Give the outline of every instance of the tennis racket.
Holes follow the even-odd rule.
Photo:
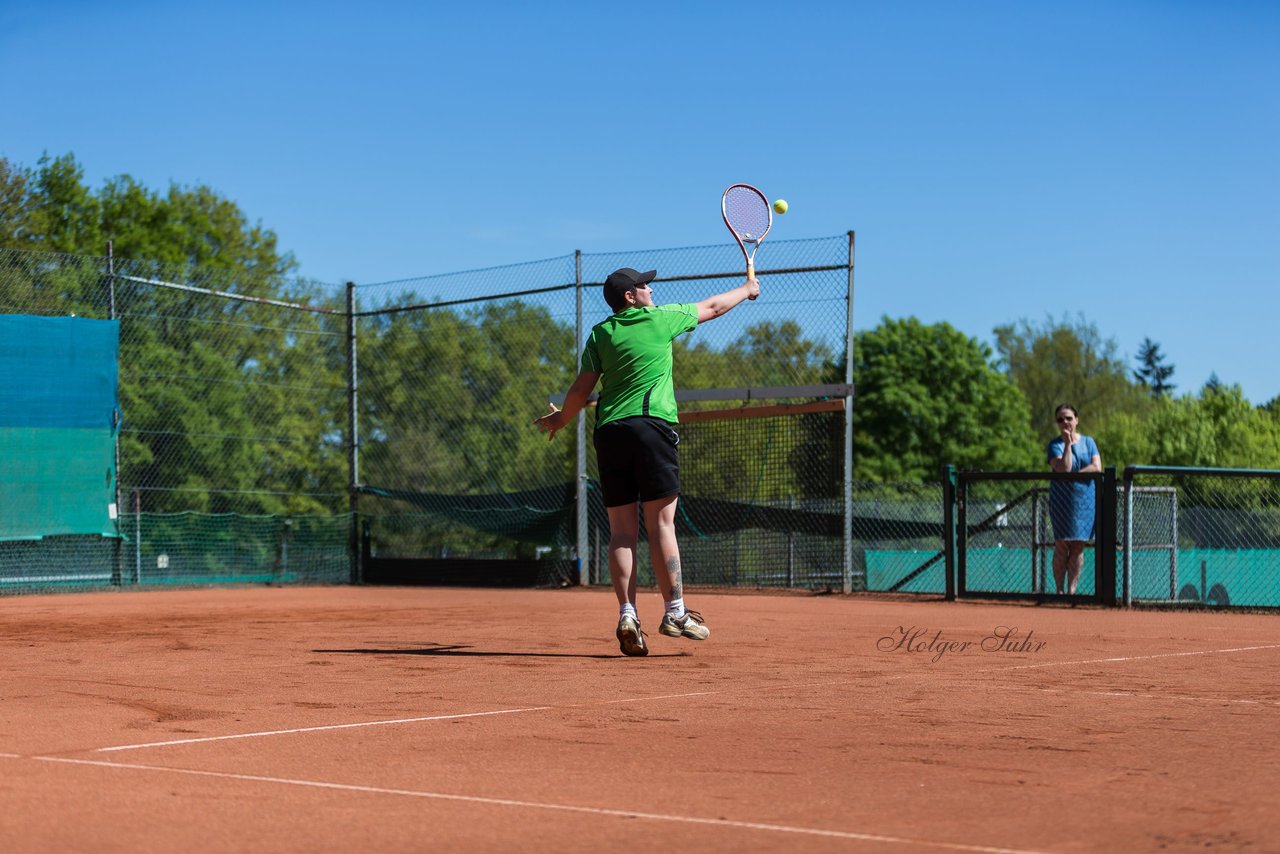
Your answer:
[[[734,236],[744,255],[748,278],[754,278],[754,259],[756,252],[772,225],[772,212],[768,201],[762,192],[753,186],[739,183],[727,188],[722,197],[722,214],[726,225]]]

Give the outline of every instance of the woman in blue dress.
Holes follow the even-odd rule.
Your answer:
[[[1086,543],[1094,537],[1095,515],[1095,483],[1086,481],[1055,481],[1050,482],[1049,506],[1055,541],[1052,565],[1057,592],[1075,594],[1083,563],[1083,554]],[[1055,409],[1055,419],[1061,434],[1047,444],[1047,459],[1054,472],[1101,472],[1102,464],[1097,445],[1092,438],[1078,433],[1078,414],[1074,406],[1062,403]]]

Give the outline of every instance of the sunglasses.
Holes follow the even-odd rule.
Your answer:
[[[1072,416],[1060,416],[1056,419],[1058,423],[1064,423],[1068,422],[1072,420]]]

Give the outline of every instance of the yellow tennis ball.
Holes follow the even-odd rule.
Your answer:
[[[778,199],[774,201],[773,206],[774,211],[779,214],[785,214],[788,209],[788,203],[782,199]]]

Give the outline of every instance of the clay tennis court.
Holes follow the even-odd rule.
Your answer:
[[[855,851],[1040,851],[1273,849],[1280,832],[1275,792],[1280,789],[1280,623],[1274,615],[1136,612],[828,596],[689,594],[714,633],[702,644],[656,635],[659,598],[646,592],[640,606],[653,649],[648,659],[621,658],[612,635],[616,605],[608,590],[515,591],[341,587],[78,594],[1,599],[0,848],[6,851],[508,851],[512,850]]]

